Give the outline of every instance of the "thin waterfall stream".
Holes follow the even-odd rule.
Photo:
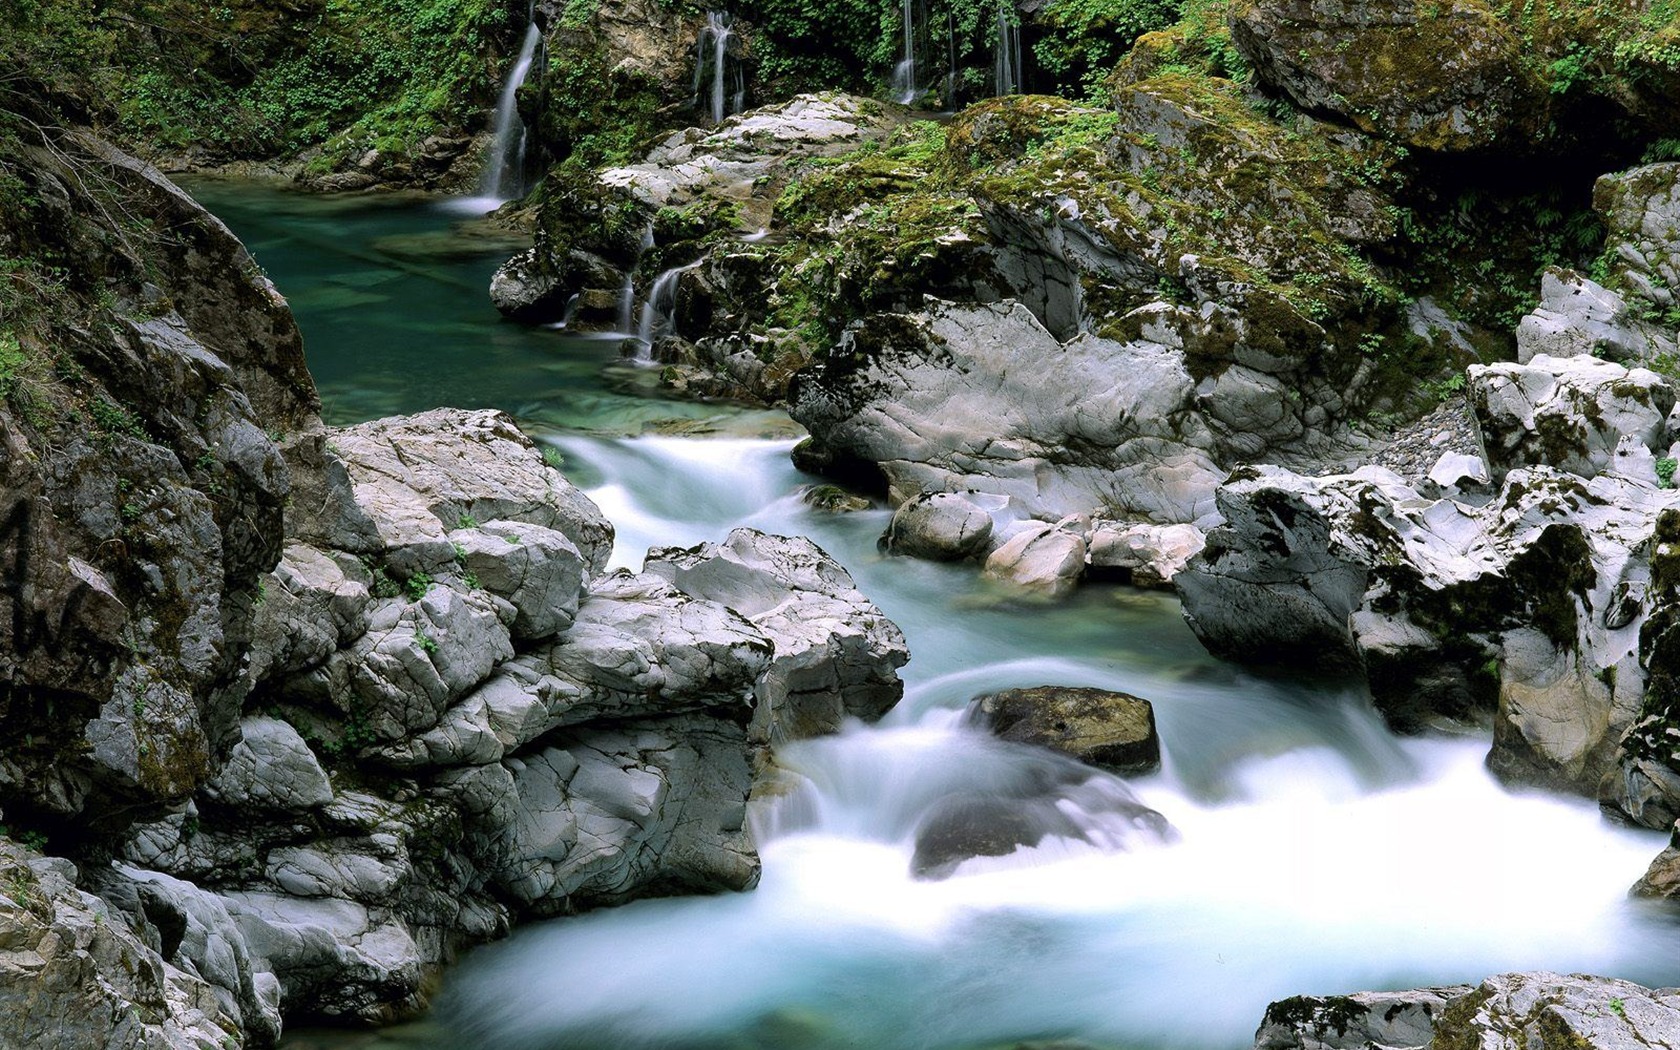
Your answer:
[[[492,139],[480,188],[482,197],[498,203],[523,195],[526,139],[526,128],[519,114],[517,103],[518,91],[528,77],[543,36],[535,20],[529,20],[520,48],[505,82],[494,113]]]
[[[533,926],[467,955],[448,976],[430,1020],[374,1042],[296,1033],[290,1045],[520,1048],[776,1047],[780,1050],[956,1050],[1028,1040],[1074,1039],[1137,1050],[1248,1048],[1267,1002],[1287,996],[1472,981],[1513,968],[1606,973],[1660,986],[1680,984],[1680,932],[1625,898],[1664,836],[1609,825],[1590,800],[1503,790],[1484,768],[1485,738],[1392,735],[1359,689],[1340,683],[1257,676],[1207,656],[1185,626],[1170,595],[1089,585],[1064,604],[1022,607],[990,589],[971,569],[883,556],[874,547],[888,512],[823,513],[800,499],[815,480],[788,460],[798,432],[782,415],[667,400],[600,341],[498,323],[483,300],[452,289],[483,285],[498,256],[445,251],[452,216],[429,203],[321,201],[225,182],[192,188],[246,240],[298,312],[331,423],[445,405],[507,408],[545,439],[618,528],[613,564],[637,568],[647,547],[716,541],[737,525],[813,537],[905,631],[911,651],[905,700],[880,723],[777,749],[786,789],[756,799],[749,814],[764,864],[761,886],[747,894],[645,901]],[[941,881],[914,878],[915,827],[942,798],[1001,790],[1032,771],[1041,753],[992,739],[963,718],[970,697],[999,688],[1048,683],[1122,689],[1154,703],[1165,765],[1128,786],[1173,825],[1168,841],[1084,842],[1053,838],[1011,855],[967,861]]]

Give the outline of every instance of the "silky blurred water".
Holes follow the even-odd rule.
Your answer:
[[[906,700],[880,724],[780,750],[793,787],[754,807],[765,875],[753,893],[643,902],[533,927],[471,954],[447,976],[435,1015],[423,1024],[374,1035],[293,1034],[291,1047],[702,1048],[941,1050],[1064,1037],[1138,1049],[1247,1047],[1268,1001],[1290,995],[1472,981],[1508,969],[1580,970],[1680,985],[1680,939],[1667,919],[1629,904],[1624,894],[1662,844],[1662,836],[1610,827],[1589,801],[1503,791],[1483,769],[1484,739],[1395,739],[1355,688],[1329,680],[1262,678],[1210,659],[1193,639],[1170,596],[1091,586],[1059,606],[1023,605],[985,585],[971,568],[885,558],[874,549],[886,511],[828,515],[799,500],[810,479],[788,463],[796,428],[776,414],[661,399],[648,370],[620,361],[616,344],[500,323],[483,292],[506,247],[462,231],[460,214],[414,198],[331,200],[219,182],[191,187],[244,238],[296,309],[331,422],[446,405],[504,407],[549,441],[619,529],[614,564],[637,567],[647,547],[716,541],[737,525],[812,536],[907,633]],[[1128,787],[1174,826],[1170,842],[1129,835],[1123,851],[1053,838],[1010,856],[966,862],[942,882],[911,877],[917,825],[941,800],[1006,791],[1045,758],[975,732],[960,715],[971,696],[998,688],[1049,683],[1122,689],[1153,701],[1163,744],[1163,770]],[[1091,792],[1128,790],[1101,777],[1056,803],[1084,820]]]

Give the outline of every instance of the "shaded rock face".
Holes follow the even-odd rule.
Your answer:
[[[1236,6],[1231,15],[1232,39],[1263,83],[1306,111],[1331,114],[1369,133],[1433,152],[1463,152],[1521,145],[1543,129],[1550,101],[1548,90],[1526,61],[1524,42],[1487,6],[1476,0],[1455,0],[1442,4],[1366,4],[1345,0],[1258,0]]]
[[[0,802],[13,820],[73,819],[110,829],[189,792],[214,768],[234,740],[243,693],[238,664],[250,638],[257,581],[278,558],[295,467],[319,455],[321,438],[313,385],[304,366],[300,337],[284,302],[228,230],[150,168],[89,136],[69,132],[3,161],[30,189],[30,206],[0,217],[0,248],[14,256],[51,256],[61,264],[62,287],[7,324],[24,364],[12,367],[0,418],[0,720],[9,743],[0,753]],[[119,232],[102,225],[118,206],[136,220]]]
[[[1027,689],[1014,689],[980,696],[971,701],[971,716],[1002,739],[1051,748],[1092,766],[1123,775],[1150,773],[1160,767],[1160,745],[1151,704],[1146,700],[1120,692],[1088,688],[1045,686]]]
[[[1532,971],[1491,977],[1476,987],[1460,986],[1346,996],[1293,998],[1271,1004],[1256,1038],[1256,1050],[1351,1050],[1373,1046],[1399,1050],[1472,1046],[1489,1050],[1516,1050],[1537,1045],[1606,1048],[1680,1045],[1680,991],[1652,990],[1623,980]]]

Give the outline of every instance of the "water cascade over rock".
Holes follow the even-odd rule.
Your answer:
[[[903,43],[902,58],[895,68],[891,85],[893,97],[899,102],[907,105],[916,101],[918,95],[915,47],[915,21],[914,0],[902,0]]]
[[[709,83],[709,112],[713,123],[721,123],[725,117],[739,112],[744,108],[745,90],[744,72],[738,63],[731,65],[729,49],[735,39],[732,16],[724,12],[710,11],[695,45],[694,94],[696,108],[700,105],[702,88]]]
[[[994,80],[995,94],[1000,96],[1020,93],[1022,89],[1022,56],[1020,27],[1009,7],[1001,4],[997,10],[994,62]]]
[[[518,112],[517,101],[518,91],[529,74],[543,36],[534,20],[527,25],[520,49],[499,98],[493,121],[493,136],[481,185],[481,195],[500,202],[520,196],[524,193],[524,172],[526,153],[527,130]]]

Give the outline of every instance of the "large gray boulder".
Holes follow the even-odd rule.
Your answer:
[[[1540,302],[1533,312],[1523,317],[1516,330],[1518,361],[1525,364],[1542,355],[1550,357],[1592,356],[1624,364],[1648,365],[1661,356],[1676,352],[1676,325],[1665,329],[1647,320],[1623,296],[1573,271],[1548,268],[1542,276]]]
[[[1211,521],[1213,489],[1224,476],[1216,460],[1230,450],[1220,436],[1228,424],[1232,430],[1281,439],[1301,434],[1303,424],[1270,418],[1286,400],[1281,388],[1260,373],[1243,373],[1270,392],[1263,418],[1244,415],[1221,391],[1207,395],[1230,410],[1231,420],[1217,424],[1201,411],[1204,397],[1187,367],[1179,316],[1155,313],[1139,318],[1143,338],[1126,344],[1086,334],[1062,344],[1023,306],[1011,302],[980,307],[931,302],[923,313],[875,317],[853,328],[830,358],[802,377],[791,411],[829,454],[879,465],[895,503],[925,492],[979,492],[1014,498],[1029,514],[1049,520],[1105,508],[1163,522]]]
[[[888,553],[937,560],[960,560],[983,554],[989,547],[994,525],[991,515],[974,501],[959,493],[937,492],[923,494],[907,500],[896,509],[879,546]]]

